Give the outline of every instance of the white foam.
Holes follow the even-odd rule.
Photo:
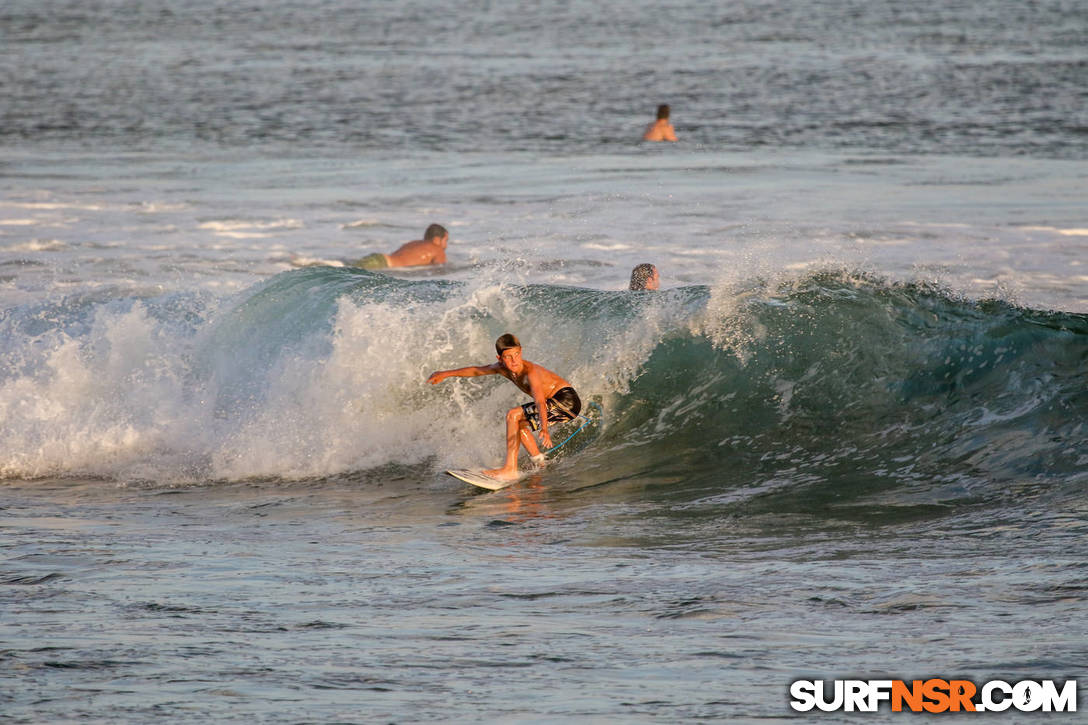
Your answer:
[[[164,213],[181,211],[187,209],[189,205],[184,203],[158,202],[145,202],[139,202],[139,207],[140,211],[148,213]]]
[[[1053,232],[1065,236],[1088,236],[1088,228],[1062,228],[1050,226],[1021,226],[1020,229],[1027,231],[1044,231]]]
[[[295,267],[322,266],[343,267],[347,265],[341,260],[324,259],[293,254],[286,257],[278,257],[276,258],[286,262]]]
[[[175,343],[139,304],[125,313],[100,312],[86,341],[57,333],[31,341],[20,352],[23,372],[0,383],[0,451],[0,475],[26,477],[79,473],[126,477],[131,467],[174,450],[188,448],[203,435],[207,421],[193,408],[186,391],[185,370]],[[168,456],[156,468],[164,481],[176,477],[176,457]]]
[[[607,244],[592,242],[586,242],[581,245],[583,248],[588,249],[602,251],[621,251],[631,249],[631,245],[623,243],[617,243]]]
[[[96,211],[106,208],[99,204],[84,204],[69,202],[26,202],[0,201],[0,206],[14,208],[40,210],[49,210],[70,209]]]
[[[3,247],[5,251],[31,252],[42,251],[60,251],[68,248],[68,245],[59,240],[53,239],[33,239],[29,241],[10,245]]]
[[[339,225],[341,229],[349,229],[362,228],[381,225],[383,223],[377,219],[362,219],[350,222]]]
[[[488,457],[496,466],[500,458],[504,408],[498,398],[484,402],[470,400],[482,393],[495,392],[495,381],[448,380],[439,389],[425,384],[427,376],[436,369],[486,362],[483,352],[494,342],[481,336],[482,330],[459,328],[457,336],[464,344],[454,344],[448,322],[480,311],[472,300],[412,306],[373,304],[358,305],[344,297],[338,306],[328,358],[303,353],[284,358],[271,373],[264,401],[254,415],[243,422],[212,455],[214,474],[232,479],[253,476],[320,476],[395,462],[413,463],[438,454],[451,465],[477,465]]]
[[[272,235],[268,233],[248,231],[218,231],[214,233],[218,236],[237,239],[260,238],[266,238]]]
[[[303,228],[304,224],[300,220],[287,218],[269,221],[258,221],[233,219],[210,221],[199,224],[198,228],[211,231],[218,236],[237,239],[252,238],[256,239],[269,237],[278,232]]]
[[[359,304],[346,297],[339,301],[331,333],[318,329],[298,346],[278,352],[270,368],[266,350],[252,350],[229,335],[221,337],[216,316],[209,316],[195,335],[179,333],[140,302],[123,311],[107,304],[97,311],[90,331],[78,338],[56,331],[24,342],[7,356],[9,369],[21,370],[0,383],[0,476],[31,478],[58,475],[89,475],[172,484],[263,476],[295,478],[339,474],[390,463],[414,463],[434,457],[451,466],[498,465],[503,457],[505,412],[525,397],[499,377],[447,380],[437,387],[425,384],[432,371],[491,362],[496,329],[515,328],[522,319],[517,305],[501,287],[484,284],[455,299],[425,304]],[[584,353],[575,347],[557,356],[541,344],[532,350],[538,359],[592,388],[601,378],[578,377],[593,367],[583,356],[580,370],[570,361]]]

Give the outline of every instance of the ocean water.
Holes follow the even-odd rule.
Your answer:
[[[788,707],[794,679],[1088,679],[1088,496],[1088,8],[1077,2],[872,2],[610,3],[89,3],[9,1],[0,11],[0,716],[10,722],[260,721],[265,722],[766,722],[813,719]],[[442,470],[501,462],[504,412],[525,397],[498,377],[424,384],[430,371],[492,361],[494,338],[506,331],[521,337],[526,357],[559,372],[604,409],[603,424],[543,470],[496,494],[470,490]],[[449,265],[370,274],[342,263],[416,238],[434,221],[450,229]],[[671,103],[679,144],[637,142],[660,102]],[[625,292],[632,266],[657,264],[661,292]],[[910,718],[886,711],[875,716],[821,713],[824,722]]]

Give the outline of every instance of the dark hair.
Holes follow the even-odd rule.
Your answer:
[[[423,239],[426,241],[447,236],[448,234],[447,230],[442,226],[438,224],[430,224],[425,231]]]
[[[629,290],[645,290],[647,282],[651,279],[656,269],[653,264],[647,263],[643,263],[636,266],[632,271]]]
[[[522,347],[520,342],[516,336],[510,333],[505,333],[498,338],[495,344],[497,354],[501,356],[505,350],[515,348],[520,348]]]
[[[660,104],[657,109],[657,119],[668,119],[670,115],[670,106],[667,104]]]

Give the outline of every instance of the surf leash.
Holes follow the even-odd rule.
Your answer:
[[[569,435],[565,440],[549,449],[545,452],[550,454],[556,451],[572,439],[593,421],[588,417],[582,414],[578,414],[572,417],[582,418],[584,421],[579,428]],[[588,405],[597,409],[599,413],[603,416],[603,410],[599,404],[591,401]],[[559,403],[559,407],[563,408],[570,415],[570,411]]]

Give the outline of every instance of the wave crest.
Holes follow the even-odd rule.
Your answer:
[[[1085,475],[1083,420],[1088,412],[1088,317],[1032,310],[999,301],[969,301],[928,285],[892,283],[872,275],[835,270],[718,288],[690,287],[646,295],[538,285],[463,284],[439,280],[407,281],[350,269],[306,268],[284,273],[227,302],[178,297],[144,301],[83,299],[43,314],[43,307],[7,311],[0,324],[8,348],[0,365],[0,475],[13,478],[89,475],[170,483],[256,477],[332,477],[398,463],[478,464],[500,458],[502,414],[522,396],[496,379],[453,379],[434,389],[423,382],[432,370],[491,362],[494,338],[508,330],[522,337],[528,357],[572,379],[583,396],[603,400],[606,424],[598,442],[579,457],[582,467],[606,478],[670,481],[697,498],[789,480],[789,491],[871,491],[889,486],[965,491],[997,482],[1062,480]]]

